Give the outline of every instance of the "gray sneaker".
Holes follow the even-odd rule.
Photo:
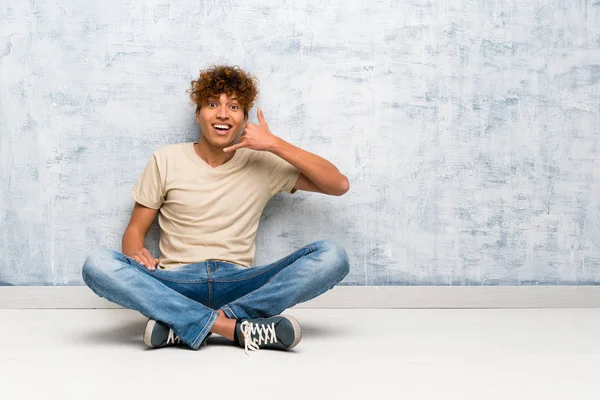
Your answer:
[[[160,347],[173,346],[181,344],[185,344],[168,325],[162,322],[151,319],[149,319],[146,326],[144,336],[144,341],[148,346],[158,348]],[[202,346],[207,344],[207,339],[213,333],[209,332],[209,333],[201,345]]]
[[[247,355],[249,351],[256,351],[262,348],[270,349],[287,350],[291,349],[299,343],[302,337],[301,328],[297,320],[291,316],[281,315],[266,318],[242,319],[236,326],[240,346],[244,346]]]

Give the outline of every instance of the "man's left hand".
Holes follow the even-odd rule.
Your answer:
[[[235,150],[244,147],[259,151],[270,151],[275,145],[278,139],[269,129],[262,112],[261,107],[257,111],[257,117],[260,124],[255,124],[247,123],[245,128],[238,140],[237,144],[224,148],[224,152],[234,151]]]

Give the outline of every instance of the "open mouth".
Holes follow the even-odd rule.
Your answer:
[[[229,134],[232,128],[232,125],[226,124],[213,124],[212,127],[215,133],[222,136]]]

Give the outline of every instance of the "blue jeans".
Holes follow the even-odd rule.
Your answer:
[[[288,256],[268,265],[251,268],[219,260],[208,260],[164,270],[158,268],[152,271],[141,265],[132,258],[116,251],[105,249],[94,251],[85,261],[82,271],[83,280],[94,293],[126,308],[136,310],[149,318],[166,323],[191,349],[197,350],[209,333],[221,309],[231,319],[272,317],[297,304],[311,299],[329,290],[342,280],[349,273],[349,260],[346,252],[337,242],[322,240],[308,244]]]

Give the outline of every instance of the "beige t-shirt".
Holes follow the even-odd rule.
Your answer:
[[[149,208],[159,209],[160,247],[159,268],[166,269],[211,259],[222,260],[251,267],[255,253],[255,238],[261,215],[265,205],[272,196],[282,191],[291,192],[300,174],[298,169],[273,153],[242,148],[236,150],[232,159],[216,168],[210,166],[196,154],[193,143],[181,143],[166,146],[154,152],[132,192],[135,201]]]

